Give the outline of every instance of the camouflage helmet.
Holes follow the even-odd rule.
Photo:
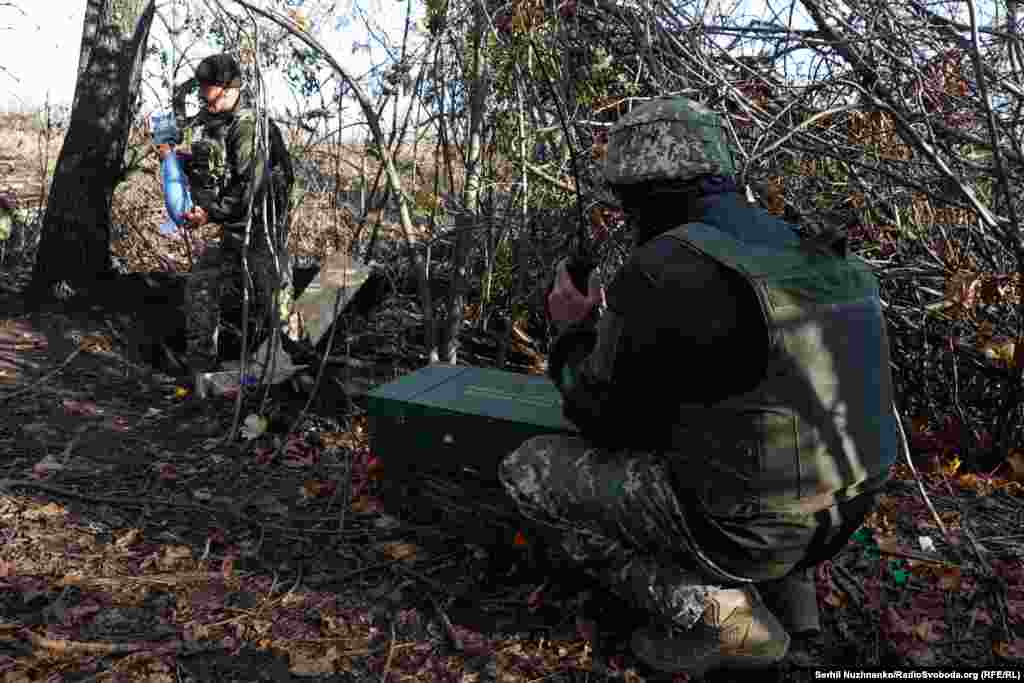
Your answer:
[[[672,180],[685,181],[704,175],[735,175],[735,169],[725,138],[720,116],[701,103],[681,97],[662,97],[643,104],[618,120],[610,131],[605,170],[606,180],[613,185],[629,185],[643,182]]]

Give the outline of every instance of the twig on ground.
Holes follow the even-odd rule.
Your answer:
[[[395,623],[392,621],[391,628],[391,641],[388,654],[383,672],[382,674],[381,683],[386,683],[388,678],[395,651],[395,644],[396,638]]]
[[[5,394],[0,395],[0,402],[6,401],[25,394],[40,386],[67,367],[83,350],[80,348],[75,348],[67,357],[63,362],[51,371],[36,381],[20,390]]]
[[[918,489],[925,503],[938,527],[942,532],[947,541],[951,546],[954,545],[950,540],[948,531],[933,505],[925,489],[923,482],[914,465],[910,454],[909,447],[901,417],[894,402],[892,407],[898,428],[906,461],[917,483]]]
[[[129,654],[145,650],[173,651],[182,647],[184,643],[180,641],[174,641],[170,643],[150,642],[120,643],[75,641],[59,639],[52,639],[41,636],[26,629],[21,629],[16,640],[23,641],[28,641],[35,647],[66,655],[114,655]]]
[[[857,581],[846,569],[837,563],[833,563],[831,568],[832,570],[832,577],[838,587],[846,593],[849,597],[860,605],[865,603],[864,594]]]

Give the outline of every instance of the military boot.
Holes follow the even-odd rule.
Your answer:
[[[768,606],[778,618],[791,635],[811,635],[821,632],[820,618],[813,569],[808,568],[792,574],[780,580],[758,584]]]
[[[720,589],[708,594],[708,605],[701,620],[691,629],[650,625],[637,630],[633,635],[631,645],[636,656],[648,666],[656,671],[670,673],[685,673],[699,677],[710,670],[721,668],[758,668],[771,666],[784,659],[790,644],[790,637],[782,625],[764,604],[756,588],[750,586],[739,589]]]

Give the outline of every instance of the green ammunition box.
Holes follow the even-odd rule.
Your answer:
[[[385,506],[397,511],[414,512],[419,521],[463,525],[465,533],[483,543],[498,542],[493,530],[478,533],[482,527],[498,525],[514,531],[519,517],[497,482],[497,466],[504,457],[534,435],[577,432],[575,427],[563,418],[561,394],[548,378],[482,368],[434,365],[420,369],[367,393],[371,447],[383,465]]]

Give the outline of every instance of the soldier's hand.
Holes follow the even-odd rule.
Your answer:
[[[604,304],[605,296],[604,288],[600,287],[598,275],[596,271],[591,274],[586,295],[578,291],[573,283],[567,268],[567,260],[563,259],[559,264],[557,268],[554,286],[548,296],[547,303],[551,320],[560,328],[584,319],[596,306]]]
[[[183,216],[187,225],[191,228],[197,228],[202,226],[209,222],[208,214],[203,208],[197,206],[192,211],[186,212]]]

